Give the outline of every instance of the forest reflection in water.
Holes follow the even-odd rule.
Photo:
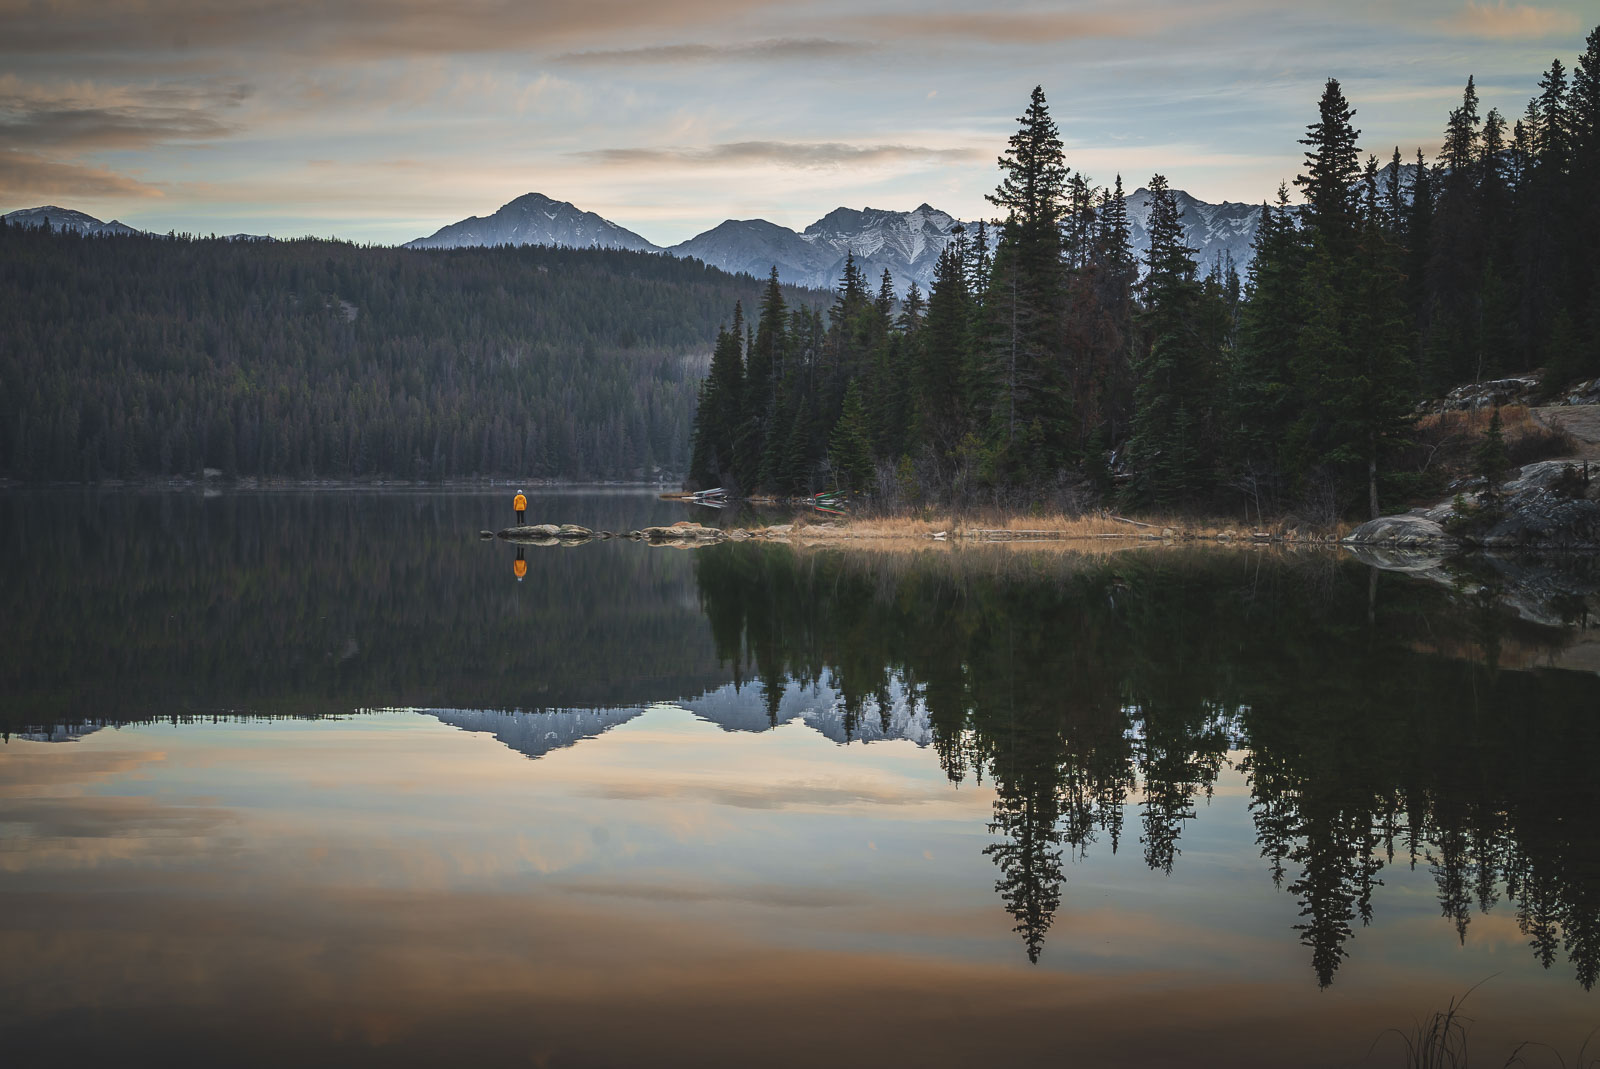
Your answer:
[[[1037,959],[1062,898],[1063,860],[1136,844],[1151,871],[1172,874],[1186,828],[1235,751],[1249,784],[1256,841],[1273,880],[1301,906],[1297,931],[1319,985],[1332,984],[1356,925],[1372,922],[1375,890],[1389,865],[1424,866],[1433,874],[1441,911],[1463,942],[1474,913],[1488,913],[1503,897],[1540,963],[1549,969],[1564,952],[1577,982],[1591,990],[1600,972],[1600,685],[1591,672],[1507,669],[1505,659],[1547,662],[1576,638],[1572,631],[1526,623],[1476,580],[1460,590],[1372,572],[1341,557],[1281,559],[1215,551],[1127,553],[1100,559],[998,552],[897,556],[745,546],[697,556],[700,595],[722,659],[773,703],[785,678],[836,686],[846,724],[889,715],[892,689],[922,706],[942,768],[953,783],[987,777],[996,792],[989,855],[1030,960]]]
[[[618,542],[528,551],[526,579],[513,573],[514,547],[475,540],[504,510],[499,494],[0,494],[0,727],[15,741],[0,748],[0,915],[9,958],[0,986],[31,991],[28,975],[118,974],[130,964],[104,947],[74,967],[72,927],[117,892],[100,870],[145,891],[115,898],[127,922],[165,938],[187,927],[181,904],[254,850],[262,855],[240,884],[280,934],[289,931],[304,852],[420,872],[433,848],[470,873],[427,908],[448,909],[452,896],[500,894],[506,923],[563,926],[551,874],[579,886],[568,828],[612,810],[656,827],[648,868],[581,873],[587,906],[632,898],[641,879],[672,884],[655,904],[732,900],[829,910],[865,889],[915,908],[878,949],[896,991],[917,954],[939,958],[946,988],[978,974],[947,947],[995,946],[970,919],[949,930],[955,882],[981,868],[980,911],[997,919],[1003,959],[1036,980],[984,973],[997,999],[1043,998],[1060,969],[1150,971],[1163,934],[1131,900],[1084,911],[1116,888],[1167,887],[1176,954],[1207,960],[1217,983],[1247,983],[1267,967],[1259,937],[1298,959],[1284,989],[1374,998],[1376,977],[1445,976],[1438,1003],[1484,978],[1488,945],[1563,992],[1552,1013],[1590,1006],[1600,961],[1599,659],[1586,629],[1598,572],[1591,560],[1458,569],[1455,585],[1370,569],[1345,553],[1143,550],[1092,555],[1002,547],[897,554],[746,544],[683,552]],[[117,837],[169,794],[192,797],[155,834],[205,837],[257,810],[274,820],[231,832],[188,860],[194,887],[141,866],[146,833]],[[683,515],[651,495],[575,495],[535,502],[554,518],[616,529]],[[880,888],[852,852],[855,835],[918,842],[934,812],[952,850]],[[1258,884],[1291,908],[1282,922],[1217,918],[1214,897]],[[384,707],[428,710],[427,722],[474,732],[478,753],[400,719],[417,752],[393,758],[394,714],[351,715]],[[442,933],[422,949],[400,900],[388,901],[380,944],[466,961]],[[821,913],[752,936],[778,971],[785,941],[834,939]],[[353,808],[387,814],[334,843],[303,841]],[[538,762],[484,774],[481,732]],[[330,890],[328,931],[360,914],[366,890]],[[179,723],[166,742],[134,730],[120,743],[95,725]],[[257,729],[252,719],[345,716],[288,733]],[[1455,965],[1412,963],[1417,946],[1471,950]],[[660,940],[630,913],[638,968]],[[895,768],[900,787],[858,781],[865,766]],[[659,701],[698,717],[692,746]],[[692,847],[680,839],[697,818],[723,831]],[[1106,883],[1111,861],[1141,873],[1142,885]],[[755,889],[717,882],[746,867],[758,870]],[[1426,924],[1412,925],[1418,888],[1432,901]],[[855,966],[808,964],[832,984]],[[622,975],[571,962],[602,987]],[[185,722],[217,716],[246,722],[210,729]],[[821,833],[793,813],[835,815]],[[695,980],[721,992],[732,971]],[[691,817],[702,802],[737,815]],[[762,778],[783,767],[781,798]],[[519,864],[535,883],[504,883]],[[220,961],[235,936],[207,946]]]

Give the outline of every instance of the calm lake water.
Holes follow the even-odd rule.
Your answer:
[[[1473,1059],[1499,1066],[1523,1040],[1551,1044],[1570,1067],[1600,1014],[1600,636],[1587,630],[1597,567],[1587,560],[1455,574],[1455,584],[1371,569],[1346,553],[1138,549],[1098,556],[997,547],[896,556],[743,544],[689,552],[622,542],[527,550],[527,578],[513,575],[514,547],[475,536],[510,521],[507,493],[0,493],[0,1049],[7,1066],[211,1060],[226,1065],[1403,1065],[1402,1031],[1466,993]],[[535,494],[529,518],[617,530],[688,515],[647,493]],[[1551,1051],[1527,1049],[1526,1065],[1558,1065]]]

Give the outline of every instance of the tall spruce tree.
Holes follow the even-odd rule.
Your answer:
[[[1037,86],[1004,155],[998,159],[1003,179],[987,200],[1007,212],[1000,242],[995,255],[985,309],[988,318],[987,351],[991,381],[997,385],[990,433],[996,456],[995,470],[1016,481],[1036,481],[1053,474],[1069,457],[1074,437],[1063,354],[1065,299],[1062,222],[1069,176],[1058,127],[1051,117],[1042,88]]]
[[[1320,102],[1318,120],[1307,128],[1306,172],[1295,180],[1308,198],[1303,214],[1309,256],[1304,276],[1306,314],[1291,369],[1296,391],[1304,402],[1293,437],[1304,443],[1306,462],[1320,471],[1342,500],[1351,500],[1361,489],[1371,515],[1379,515],[1379,478],[1384,457],[1402,441],[1410,421],[1412,372],[1406,359],[1407,335],[1397,251],[1387,239],[1377,211],[1362,212],[1354,188],[1358,133],[1350,123],[1355,114],[1334,79],[1328,82]]]

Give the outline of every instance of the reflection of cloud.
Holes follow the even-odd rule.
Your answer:
[[[596,797],[628,801],[653,800],[695,801],[747,809],[783,809],[801,807],[833,807],[866,803],[874,806],[918,804],[949,801],[948,792],[939,785],[917,790],[895,788],[887,785],[810,783],[798,781],[748,782],[700,781],[676,782],[660,777],[649,783],[617,782],[596,785],[586,792]]]
[[[602,149],[575,153],[580,158],[606,164],[765,165],[801,168],[824,168],[840,166],[975,160],[987,154],[968,149],[954,149],[888,144],[860,145],[832,142],[747,141],[720,144],[702,148],[675,147]]]
[[[666,64],[715,62],[720,60],[757,61],[811,60],[861,54],[877,47],[868,43],[816,38],[781,38],[731,45],[691,43],[573,52],[557,57],[560,61],[575,64],[609,65],[614,64],[654,63]]]
[[[7,753],[0,763],[0,798],[13,798],[31,795],[47,789],[50,794],[79,791],[86,781],[100,780],[133,770],[147,764],[165,760],[166,755],[159,751],[99,751],[87,749],[63,749],[53,745],[49,748],[31,748],[15,753]]]
[[[21,838],[28,840],[63,839],[105,839],[167,837],[199,837],[235,820],[232,811],[221,807],[180,804],[139,796],[91,796],[70,798],[25,798],[8,800],[0,823],[21,830]]]
[[[585,898],[609,898],[636,899],[644,901],[693,903],[708,902],[734,903],[786,908],[830,908],[872,904],[869,896],[847,893],[835,888],[778,885],[745,886],[734,884],[705,884],[697,886],[650,884],[624,884],[564,881],[550,886],[558,890]]]
[[[1133,1065],[1220,1061],[1247,1068],[1283,1065],[1285,1050],[1318,1065],[1364,1063],[1376,1036],[1434,1009],[1452,974],[1445,968],[1393,970],[1333,1003],[1306,984],[1275,983],[1270,962],[1250,982],[1179,964],[1157,972],[1079,968],[1065,973],[941,955],[913,942],[903,951],[840,952],[803,944],[788,928],[752,929],[689,910],[538,894],[298,893],[270,882],[245,896],[194,893],[125,895],[108,911],[102,894],[84,888],[11,896],[0,935],[0,990],[9,991],[7,1053],[22,1064],[37,1050],[52,1064],[80,1064],[155,1049],[231,1065],[461,1063],[558,1065],[1062,1064]],[[1504,981],[1480,992],[1473,1045],[1506,1050],[1528,1034],[1565,1037],[1584,1015],[1583,993]],[[1176,962],[1191,961],[1182,945],[1167,948]],[[871,1007],[871,1013],[839,1014],[840,1007]]]
[[[1578,19],[1569,13],[1546,9],[1524,4],[1508,4],[1503,0],[1495,4],[1467,1],[1464,10],[1454,16],[1440,20],[1440,25],[1447,30],[1466,35],[1495,39],[1539,38],[1575,30],[1579,27]]]

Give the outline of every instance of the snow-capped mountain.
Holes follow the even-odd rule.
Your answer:
[[[1220,260],[1230,256],[1241,276],[1254,256],[1251,247],[1261,217],[1262,205],[1236,202],[1213,204],[1201,201],[1180,190],[1173,190],[1189,246],[1196,250],[1195,257],[1201,275],[1205,274]],[[1150,191],[1142,187],[1127,197],[1130,238],[1137,257],[1143,258],[1149,247],[1149,236],[1146,226],[1150,212]]]
[[[936,262],[958,226],[964,226],[970,238],[975,226],[925,203],[908,212],[876,208],[834,210],[799,232],[764,219],[728,220],[688,240],[660,251],[679,257],[692,257],[725,271],[763,277],[775,266],[783,283],[826,291],[837,287],[847,255],[852,255],[873,288],[887,268],[901,297],[913,281],[926,293],[931,288]],[[463,245],[530,244],[600,245],[654,251],[658,248],[639,236],[566,203],[529,193],[486,219],[469,219],[407,244],[410,248],[454,247]],[[1260,218],[1261,206],[1234,202],[1212,204],[1175,190],[1189,242],[1203,273],[1223,255],[1231,256],[1242,275],[1252,257],[1250,247]],[[1141,188],[1128,197],[1130,234],[1136,255],[1142,257],[1148,246],[1149,191]],[[571,217],[590,221],[583,232],[560,232],[558,221]],[[607,228],[636,242],[600,239],[601,228]]]
[[[105,222],[80,212],[51,205],[17,210],[0,217],[9,225],[16,226],[41,227],[47,224],[54,230],[68,230],[87,235],[136,235],[143,232],[115,220]]]
[[[538,193],[528,193],[509,202],[487,218],[472,217],[444,227],[429,236],[416,239],[404,245],[408,248],[451,248],[467,246],[544,245],[578,248],[613,248],[634,251],[659,251],[657,247],[642,237],[591,212],[584,211],[569,202],[557,201]]]
[[[667,250],[673,255],[694,257],[725,270],[763,276],[775,265],[783,282],[815,289],[832,289],[840,278],[847,255],[853,254],[869,283],[876,283],[886,268],[902,296],[914,280],[925,293],[931,285],[935,263],[960,221],[924,203],[909,213],[883,209],[836,209],[799,233],[764,220],[730,221]]]

